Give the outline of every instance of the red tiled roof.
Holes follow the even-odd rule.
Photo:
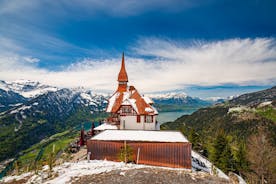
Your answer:
[[[121,91],[117,90],[110,99],[108,106],[111,106],[106,109],[109,109],[108,112],[116,113],[120,108],[125,100],[129,100],[134,103],[131,105],[135,107],[133,107],[137,112],[137,114],[144,115],[150,115],[157,114],[157,113],[154,108],[143,99],[143,98],[135,88],[134,86],[130,86],[129,88],[128,86],[128,91]],[[149,111],[145,110],[147,109],[151,110]]]
[[[117,113],[120,108],[124,102],[124,101],[128,100],[127,104],[130,104],[137,113],[137,114],[144,115],[149,115],[158,114],[154,107],[152,107],[150,103],[147,103],[144,99],[138,92],[135,88],[134,86],[127,86],[127,83],[119,83],[117,91],[113,94],[109,100],[108,106],[106,111],[108,112]],[[118,81],[121,82],[128,82],[128,79],[125,67],[124,58],[124,54],[123,52],[122,60],[121,69],[118,76]]]
[[[116,99],[113,105],[111,112],[117,112],[119,109],[123,100],[123,93],[121,92],[116,92],[120,94],[119,95]]]

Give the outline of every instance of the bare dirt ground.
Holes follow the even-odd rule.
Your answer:
[[[80,149],[77,153],[73,154],[72,153],[72,157],[71,162],[77,162],[81,160],[85,160],[86,159],[87,151],[86,147],[84,147]]]
[[[230,181],[203,173],[194,173],[187,171],[170,170],[166,169],[152,168],[146,168],[142,169],[137,169],[129,170],[125,171],[119,170],[112,171],[108,173],[104,173],[74,178],[71,181],[71,183],[76,184],[117,184],[115,183],[122,184],[164,184],[162,183],[171,184],[211,184],[226,184],[231,183]]]

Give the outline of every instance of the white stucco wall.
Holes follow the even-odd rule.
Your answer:
[[[137,117],[135,116],[121,116],[120,119],[120,129],[124,129],[137,130],[158,130],[159,128],[158,126],[157,129],[155,125],[156,117],[155,115],[153,118],[153,122],[147,123],[144,122],[144,116],[140,116],[140,123],[137,123]],[[125,123],[125,127],[124,125]]]

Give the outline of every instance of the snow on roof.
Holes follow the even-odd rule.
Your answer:
[[[145,110],[147,112],[154,112],[154,110],[149,107],[146,107]]]
[[[113,125],[105,123],[93,129],[96,130],[117,130],[118,129],[116,125]]]
[[[129,99],[131,93],[128,91],[127,92],[123,92],[123,101],[126,101],[124,100]]]
[[[109,102],[106,112],[111,112],[112,109],[116,100],[120,95],[120,92],[116,92],[109,100]]]
[[[136,104],[136,100],[134,99],[129,99],[129,101],[131,105],[137,113],[138,112],[139,112]]]
[[[189,142],[181,132],[175,131],[154,131],[134,130],[107,130],[91,138],[91,140],[105,140],[120,141],[124,140],[129,141],[139,141],[158,142]]]
[[[134,99],[127,99],[129,98],[125,99],[121,105],[131,105],[134,110],[138,113],[138,110],[136,104],[136,100]]]
[[[141,97],[145,100],[145,102],[149,104],[153,104],[155,102],[151,101],[153,100],[146,96]]]
[[[127,83],[119,83],[117,90],[112,96],[109,100],[108,107],[107,106],[106,112],[117,113],[121,106],[122,105],[131,105],[138,115],[142,114],[143,115],[154,115],[159,113],[154,109],[150,107],[153,103],[153,102],[150,98],[146,97],[142,97],[135,88],[134,86],[127,86]],[[123,59],[121,70],[119,74],[118,81],[121,82],[128,82],[128,81],[124,65],[124,61]]]
[[[127,98],[124,102],[123,100],[123,103],[120,105],[131,105],[131,104]]]

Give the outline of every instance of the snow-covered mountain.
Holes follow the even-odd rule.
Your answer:
[[[71,89],[67,88],[61,89],[52,86],[46,85],[40,83],[27,80],[17,80],[12,82],[0,81],[0,112],[11,109],[14,113],[19,107],[19,109],[26,105],[26,103],[28,107],[31,103],[38,104],[39,100],[41,104],[42,98],[46,101],[42,103],[48,103],[49,106],[57,104],[62,99],[67,99],[68,102],[73,102],[71,98],[75,97],[74,102],[87,107],[89,106],[96,107],[100,106],[101,107],[96,109],[100,110],[104,110],[108,98],[108,94],[101,94],[95,93],[90,90],[86,90],[82,88],[75,88]],[[57,101],[51,101],[51,98],[55,98]],[[47,95],[49,99],[44,99]],[[36,109],[38,105],[35,105]],[[49,109],[50,112],[53,109]]]
[[[221,97],[209,97],[204,100],[211,102],[212,103],[223,103],[223,102],[231,100],[239,96],[240,95],[233,95],[235,96]]]
[[[152,98],[159,111],[179,111],[184,109],[185,108],[197,108],[211,105],[213,103],[200,99],[200,98],[188,96],[186,93],[181,92],[179,93],[168,93],[152,94],[148,94],[149,97]]]
[[[12,91],[7,91],[0,89],[0,112],[2,112],[16,106],[20,105],[25,102],[27,101],[27,99],[17,93],[16,93]]]
[[[173,99],[171,98],[178,99],[185,99],[189,96],[186,93],[182,92],[178,93],[174,92],[169,92],[171,93],[162,93],[150,94],[146,94],[146,96],[147,96],[154,99]]]
[[[56,91],[50,91],[33,98],[30,98],[18,105],[11,107],[7,110],[0,113],[0,129],[2,130],[0,136],[0,140],[6,140],[4,141],[0,141],[0,153],[6,153],[4,154],[0,154],[0,161],[7,158],[14,157],[16,153],[27,148],[31,145],[36,143],[45,138],[59,132],[77,127],[82,123],[95,120],[98,117],[102,117],[102,113],[105,109],[107,104],[106,96],[95,94],[93,92],[75,89],[74,90],[64,88],[66,89],[60,89]],[[17,146],[10,146],[15,145]]]
[[[65,116],[68,115],[77,109],[84,107],[87,107],[91,113],[97,112],[104,111],[107,103],[107,100],[105,96],[95,94],[90,91],[82,91],[72,90],[64,88],[56,91],[52,91],[38,96],[27,101],[2,113],[1,115],[10,114],[14,114],[16,118],[14,119],[18,121],[23,121],[23,119],[45,115],[49,116],[52,118],[60,119]]]
[[[26,98],[33,98],[48,92],[53,91],[57,91],[58,89],[57,87],[41,84],[41,83],[28,80],[25,80],[22,79],[18,80],[9,82],[5,81],[0,81],[0,89],[7,91],[12,91],[21,95]]]

